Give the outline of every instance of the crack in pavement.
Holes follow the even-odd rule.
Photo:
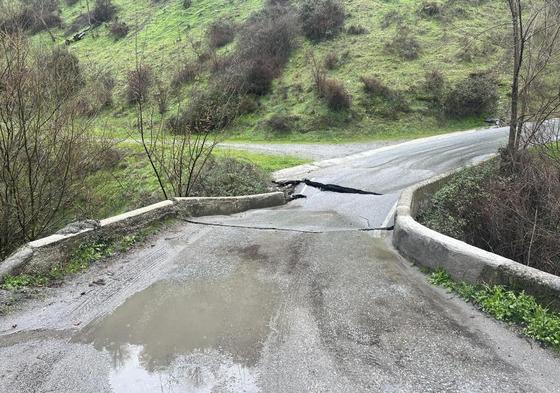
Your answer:
[[[329,184],[317,182],[307,179],[303,179],[301,180],[287,180],[275,181],[273,182],[279,186],[296,186],[302,183],[308,186],[316,188],[322,191],[349,194],[373,195],[377,196],[381,196],[384,194],[348,187],[342,186],[334,184]]]
[[[270,227],[260,227],[240,225],[217,223],[206,222],[202,221],[198,221],[186,219],[180,219],[180,221],[186,222],[192,224],[198,225],[219,227],[236,228],[247,229],[260,230],[271,231],[294,232],[299,233],[320,234],[329,233],[352,232],[359,232],[382,231],[394,231],[394,226],[371,228],[342,229],[326,231],[307,230],[299,229],[288,228]]]

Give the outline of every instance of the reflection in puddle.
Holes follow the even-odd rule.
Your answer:
[[[210,392],[214,389],[236,392],[259,392],[255,378],[250,369],[234,362],[228,357],[211,351],[197,352],[184,356],[179,356],[169,367],[166,371],[152,372],[145,370],[141,364],[141,355],[144,349],[140,346],[130,345],[127,349],[127,355],[123,362],[113,369],[110,374],[110,381],[112,390],[117,393],[124,392],[146,393],[159,392],[165,393],[180,392]]]
[[[277,294],[275,288],[257,278],[257,272],[245,267],[220,280],[202,280],[186,283],[161,281],[131,297],[112,314],[86,328],[75,340],[91,343],[99,350],[108,351],[113,358],[113,369],[111,379],[115,391],[129,391],[132,385],[135,392],[148,391],[206,391],[226,380],[230,390],[232,384],[239,384],[239,388],[233,391],[254,391],[256,387],[251,370],[258,360],[264,342],[269,332],[269,323],[277,302]]]

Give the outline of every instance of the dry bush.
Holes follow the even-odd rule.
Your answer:
[[[0,5],[0,31],[8,33],[15,33],[19,31],[27,31],[33,34],[43,31],[62,26],[62,20],[58,13],[58,2],[53,0],[31,0],[23,3],[16,2]]]
[[[421,212],[419,219],[434,229],[489,251],[553,274],[560,275],[560,244],[558,240],[560,233],[560,166],[547,158],[525,150],[520,153],[514,166],[504,165],[504,160],[494,161],[475,168],[464,170],[456,175],[434,195],[432,206]]]
[[[83,84],[81,73],[57,71],[75,67],[74,61],[69,61],[69,55],[63,52],[48,50],[41,52],[31,47],[23,36],[1,34],[0,39],[0,116],[0,226],[0,259],[23,243],[45,235],[60,225],[62,218],[61,210],[70,203],[81,166],[90,158],[84,150],[86,143],[82,121],[78,120],[78,110],[79,90]]]
[[[402,15],[397,11],[396,10],[392,10],[384,14],[384,15],[380,24],[381,28],[385,29],[393,25],[400,25],[402,24],[404,19]]]
[[[392,90],[383,83],[382,81],[375,77],[371,76],[361,76],[360,79],[363,85],[363,89],[369,96],[380,97],[387,99],[391,98],[393,94]]]
[[[234,24],[229,21],[221,19],[215,21],[211,23],[206,32],[206,36],[208,44],[211,48],[219,48],[224,46],[230,43],[234,40],[235,36],[235,28]]]
[[[373,112],[380,116],[388,118],[396,119],[398,114],[402,112],[409,112],[410,110],[408,103],[404,96],[401,92],[391,89],[376,77],[368,76],[362,76],[360,79],[363,85],[363,89],[366,94],[368,99],[365,102]]]
[[[338,56],[336,52],[330,52],[326,54],[323,62],[326,69],[331,70],[335,69],[338,65],[339,60]]]
[[[442,9],[441,5],[436,2],[430,1],[427,1],[423,2],[419,10],[419,14],[423,16],[432,18],[440,16],[443,10]]]
[[[299,12],[302,25],[303,32],[306,37],[311,40],[317,41],[334,37],[342,30],[345,18],[345,12],[342,4],[336,0],[305,0],[300,6]]]
[[[441,72],[436,70],[433,70],[426,73],[424,82],[422,86],[423,93],[425,94],[426,99],[433,103],[439,110],[443,104],[445,96],[447,82],[444,76]]]
[[[347,33],[351,35],[360,35],[367,34],[368,32],[367,28],[361,25],[350,25],[346,30]]]
[[[270,182],[270,176],[252,163],[232,158],[210,158],[204,167],[198,181],[192,189],[190,195],[195,196],[207,197],[220,196],[235,196],[267,192]]]
[[[225,86],[212,85],[205,90],[197,90],[191,93],[190,101],[185,109],[169,120],[168,124],[171,132],[176,135],[183,135],[193,133],[201,134],[213,132],[220,130],[230,123],[237,115],[237,108],[236,93],[231,91],[225,90]]]
[[[149,93],[154,81],[153,72],[151,67],[145,64],[140,64],[133,70],[129,71],[127,76],[126,99],[129,104],[138,104],[147,101]]]
[[[163,115],[168,111],[169,99],[169,90],[167,86],[163,84],[160,80],[156,80],[153,96],[158,109],[158,114]]]
[[[171,82],[171,86],[176,89],[194,80],[199,72],[199,65],[194,63],[186,62],[177,69],[173,75]]]
[[[129,32],[129,26],[124,22],[118,21],[114,21],[109,24],[108,29],[110,34],[113,38],[117,40],[123,38],[127,36]]]
[[[91,23],[95,25],[99,25],[112,19],[116,12],[116,8],[113,4],[111,0],[96,0],[93,8],[91,12]]]
[[[277,76],[288,60],[291,52],[295,46],[299,27],[296,14],[289,8],[275,7],[267,8],[253,16],[242,26],[234,54],[229,58],[224,75],[228,83],[233,84],[232,89],[243,94],[263,95],[269,92],[273,79]]]
[[[259,106],[257,101],[254,96],[246,95],[243,96],[239,98],[238,106],[238,110],[237,110],[240,115],[246,114],[253,113],[257,110]]]
[[[103,110],[113,106],[113,92],[115,85],[115,80],[109,72],[93,72],[89,76],[85,87],[82,92],[78,107],[81,115],[88,117],[93,117]]]
[[[319,93],[321,97],[323,97],[329,108],[334,111],[340,111],[349,109],[351,105],[351,97],[344,85],[341,81],[334,79],[324,79],[321,83],[319,89]]]
[[[412,30],[406,26],[402,25],[397,28],[397,29],[391,41],[385,45],[385,50],[390,53],[397,55],[405,60],[414,60],[418,58],[421,50],[420,44],[414,36]]]
[[[283,114],[275,114],[268,118],[265,122],[265,127],[269,129],[275,133],[280,134],[285,134],[289,132],[293,129],[295,125],[296,117]]]
[[[495,79],[486,74],[471,74],[465,79],[459,82],[450,90],[445,98],[444,106],[447,115],[453,117],[479,116],[493,112],[496,108],[498,100],[497,85]]]

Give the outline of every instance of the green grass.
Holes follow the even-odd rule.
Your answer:
[[[70,221],[75,221],[75,217],[101,219],[160,201],[164,198],[161,192],[149,162],[138,144],[128,142],[117,145],[123,155],[116,167],[100,170],[85,178],[78,193],[83,198],[77,198],[74,202],[72,208],[66,211]],[[231,149],[215,149],[214,156],[219,159],[227,157],[252,163],[267,173],[302,164],[309,161],[290,156],[262,154]]]
[[[65,262],[53,267],[47,274],[24,274],[12,276],[7,276],[0,285],[0,289],[14,291],[29,287],[42,287],[51,285],[62,280],[67,276],[79,273],[88,269],[91,265],[104,259],[130,250],[133,246],[144,241],[149,236],[155,233],[165,225],[169,223],[169,219],[152,223],[145,228],[134,233],[118,238],[104,239],[102,238],[81,244]]]
[[[446,271],[438,270],[430,274],[430,282],[451,292],[455,293],[465,300],[478,306],[483,311],[500,321],[513,324],[520,327],[523,334],[555,349],[560,352],[560,314],[551,311],[537,302],[534,297],[518,291],[511,290],[503,286],[493,285],[472,285],[467,283],[454,281]]]
[[[285,155],[276,155],[256,153],[247,151],[232,149],[216,149],[213,154],[217,157],[227,157],[250,162],[259,167],[267,173],[271,173],[283,169],[311,162],[311,160],[307,160],[296,157]]]
[[[362,25],[369,31],[363,35],[341,34],[334,39],[314,44],[300,37],[298,47],[283,72],[274,83],[272,92],[261,99],[257,112],[239,117],[227,131],[228,139],[239,141],[332,142],[415,138],[483,126],[482,119],[442,120],[429,111],[419,92],[426,71],[438,69],[453,83],[471,73],[492,69],[502,76],[501,96],[506,100],[507,82],[500,66],[505,63],[503,50],[496,43],[507,30],[498,26],[508,17],[503,2],[485,2],[479,6],[457,1],[441,18],[428,18],[419,14],[422,0],[343,0],[347,15],[345,26]],[[195,0],[189,9],[183,9],[181,0],[168,0],[157,4],[150,0],[112,0],[118,6],[118,18],[131,26],[129,36],[116,41],[111,38],[105,25],[96,28],[82,40],[69,46],[70,50],[78,55],[88,70],[104,69],[112,71],[118,82],[114,107],[101,114],[95,126],[122,138],[130,135],[134,118],[132,109],[124,104],[122,94],[127,70],[133,68],[137,51],[141,60],[152,65],[158,78],[167,84],[179,64],[195,57],[191,41],[203,40],[206,27],[216,18],[227,18],[239,23],[264,6],[262,0]],[[330,51],[338,53],[341,59],[337,68],[328,72],[329,76],[343,81],[353,98],[351,111],[333,114],[315,94],[307,55],[312,52],[320,62]],[[379,114],[375,105],[366,99],[359,80],[361,75],[375,75],[391,88],[401,91],[410,103],[411,112],[389,117]],[[411,28],[423,48],[417,60],[405,61],[385,50],[385,45],[396,34],[397,24],[381,27],[385,16],[396,11],[405,25]],[[275,114],[293,116],[297,119],[293,130],[284,136],[266,130],[265,120]],[[85,10],[85,0],[81,0],[73,7],[61,2],[62,15],[67,24]],[[191,86],[185,86],[172,103],[172,110],[187,103]],[[473,61],[463,61],[459,55],[466,47],[474,54]],[[200,75],[198,85],[204,87],[210,74],[206,71]],[[63,29],[54,32],[60,42],[65,38]],[[230,51],[235,43],[218,50],[222,53]],[[48,43],[47,33],[43,33],[37,39]]]

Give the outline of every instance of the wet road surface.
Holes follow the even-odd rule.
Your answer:
[[[402,188],[455,167],[480,160],[495,152],[505,139],[505,129],[493,129],[420,140],[282,171],[276,177],[287,179],[305,178],[386,194],[382,196],[328,193],[301,186],[298,191],[308,196],[282,207],[252,211],[236,215],[197,218],[198,224],[181,222],[173,225],[145,246],[97,266],[57,288],[48,289],[43,296],[0,319],[0,392],[557,392],[560,381],[558,355],[544,349],[441,290],[428,284],[424,275],[398,256],[390,244],[390,233],[359,231],[389,224],[395,203]],[[107,285],[88,286],[101,277]]]

